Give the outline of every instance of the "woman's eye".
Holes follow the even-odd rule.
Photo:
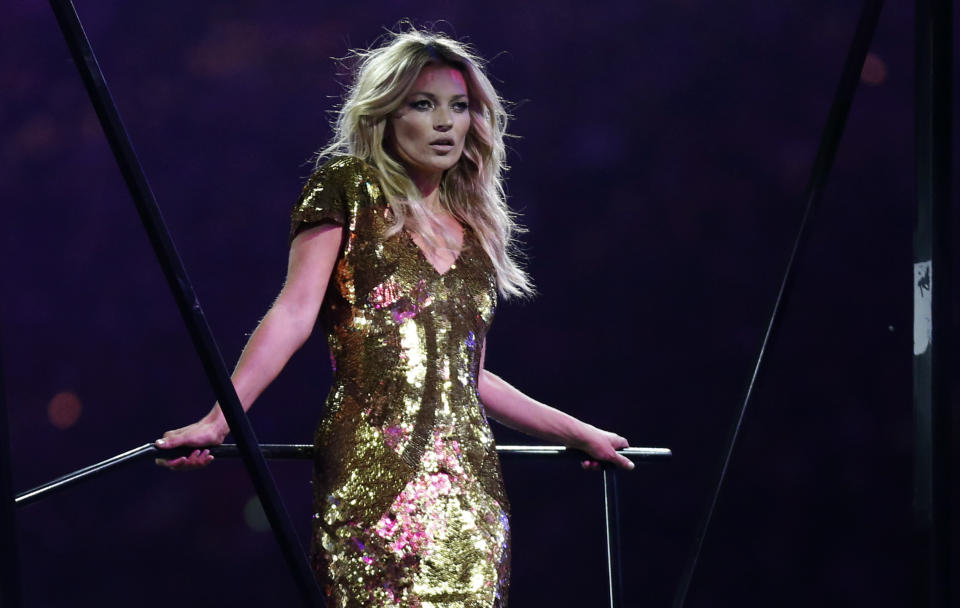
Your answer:
[[[453,103],[453,110],[458,113],[462,113],[468,111],[469,107],[469,102],[461,101]]]
[[[413,101],[410,105],[411,107],[417,110],[423,111],[432,109],[432,104],[428,99],[424,99]]]

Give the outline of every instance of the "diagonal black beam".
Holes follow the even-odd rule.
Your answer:
[[[709,501],[700,521],[692,547],[673,601],[674,608],[683,608],[698,563],[704,540],[725,481],[727,472],[764,359],[792,282],[793,268],[805,241],[809,221],[822,196],[843,132],[865,59],[875,32],[884,0],[866,0],[864,4],[823,131],[804,195],[806,206],[766,329],[741,406],[729,432],[721,458],[718,476]]]
[[[952,2],[948,0],[917,0],[915,6],[915,133],[916,213],[914,232],[914,333],[913,366],[914,436],[913,524],[914,536],[914,606],[918,608],[946,608],[951,605],[950,578],[951,530],[949,526],[951,473],[950,351],[949,336],[951,319],[950,216],[952,150]]]
[[[22,603],[19,579],[18,546],[16,539],[16,517],[11,475],[11,452],[9,443],[10,437],[2,367],[2,360],[0,360],[0,547],[4,547],[0,554],[0,607],[19,608]]]
[[[323,597],[262,455],[250,424],[242,408],[193,288],[167,229],[141,166],[74,7],[70,0],[49,0],[52,8],[131,195],[182,317],[240,451],[243,460],[291,573],[295,579],[301,600],[308,606],[323,606]]]

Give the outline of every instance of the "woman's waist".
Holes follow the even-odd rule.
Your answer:
[[[482,340],[474,331],[457,331],[451,328],[425,327],[414,323],[403,327],[383,331],[369,327],[362,331],[333,331],[328,333],[327,340],[333,369],[338,374],[358,380],[364,377],[383,378],[391,375],[426,384],[450,380],[476,384],[476,373],[480,363]]]
[[[318,445],[342,446],[330,448],[336,451],[344,446],[353,446],[357,450],[363,445],[382,446],[406,460],[412,466],[416,466],[423,455],[429,452],[446,451],[474,460],[487,458],[494,450],[494,438],[479,401],[475,395],[456,400],[441,397],[433,399],[365,394],[359,395],[341,386],[335,386],[331,393],[315,437]]]
[[[456,386],[452,382],[440,387],[426,387],[412,383],[401,384],[401,390],[396,383],[389,386],[366,378],[357,379],[346,376],[336,376],[326,400],[325,416],[336,414],[338,418],[360,420],[380,426],[411,427],[426,424],[434,428],[455,429],[463,425],[488,424],[474,384]]]
[[[452,371],[433,368],[416,362],[404,361],[396,366],[384,365],[384,361],[373,358],[360,365],[334,365],[330,394],[339,391],[358,399],[369,400],[380,400],[384,399],[453,402],[478,402],[478,375],[470,369]]]

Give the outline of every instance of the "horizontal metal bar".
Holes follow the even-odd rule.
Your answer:
[[[498,454],[505,456],[562,456],[585,459],[589,458],[584,452],[563,446],[547,445],[503,445],[496,447]],[[312,459],[314,455],[314,446],[310,444],[261,444],[260,448],[268,459]],[[209,449],[213,457],[237,457],[237,447],[231,443],[204,448],[188,447],[156,450],[158,457],[171,458],[186,456],[198,449]],[[618,453],[633,459],[644,461],[666,459],[672,457],[672,452],[665,448],[636,447],[619,450]]]
[[[76,484],[128,463],[147,458],[165,458],[170,459],[188,455],[197,449],[209,449],[214,457],[225,458],[239,457],[240,453],[236,444],[224,444],[205,448],[183,447],[168,449],[157,448],[154,443],[148,443],[58,478],[17,495],[15,499],[16,506],[24,506]],[[565,446],[535,445],[497,445],[497,452],[504,456],[561,456],[566,458],[583,459],[589,458],[585,453]],[[260,444],[260,449],[265,458],[275,460],[311,460],[314,455],[314,446],[310,444]],[[665,448],[635,447],[619,450],[618,453],[640,463],[670,459],[672,451]]]
[[[122,465],[136,461],[155,451],[156,447],[151,443],[122,453],[105,460],[83,468],[16,495],[15,502],[18,506],[23,506],[64,489],[79,482],[92,478],[106,471],[115,469]]]
[[[502,455],[542,455],[547,456],[551,455],[564,456],[587,459],[588,455],[582,451],[563,446],[541,445],[502,445],[497,447],[497,452]],[[631,447],[618,450],[617,453],[640,462],[671,459],[672,451],[667,448],[643,447]]]

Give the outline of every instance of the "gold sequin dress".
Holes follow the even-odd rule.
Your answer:
[[[292,235],[309,226],[329,222],[344,226],[344,238],[319,316],[327,335],[333,368],[333,381],[315,437],[313,565],[328,594],[330,608],[391,607],[418,608],[503,608],[506,604],[509,575],[509,510],[494,442],[477,390],[481,348],[497,304],[494,268],[471,229],[465,227],[463,249],[451,269],[440,275],[405,231],[384,240],[390,212],[373,169],[358,158],[340,157],[329,161],[309,179],[292,213]]]

